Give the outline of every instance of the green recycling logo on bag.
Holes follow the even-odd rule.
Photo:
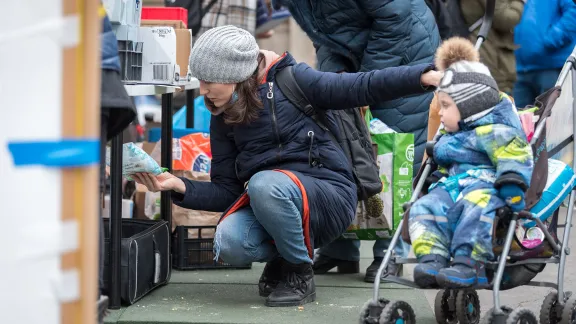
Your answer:
[[[412,185],[414,154],[414,138],[413,134],[396,133],[377,119],[373,119],[371,113],[367,110],[366,121],[371,133],[372,142],[377,145],[377,160],[380,177],[383,187],[382,192],[364,201],[358,202],[356,217],[342,237],[347,239],[376,240],[391,237],[396,229],[403,215],[402,205],[409,201],[412,193]]]

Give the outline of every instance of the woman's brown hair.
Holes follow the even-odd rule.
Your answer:
[[[258,61],[258,67],[254,72],[250,78],[242,82],[238,83],[235,90],[238,96],[238,100],[233,103],[227,103],[223,115],[224,120],[226,124],[247,124],[257,119],[259,115],[259,110],[263,108],[263,104],[259,97],[258,90],[259,83],[258,76],[258,72],[265,58],[263,54],[259,52]],[[205,104],[211,108],[214,108],[214,104],[205,97]]]

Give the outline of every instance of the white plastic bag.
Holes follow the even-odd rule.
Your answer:
[[[132,181],[131,175],[137,173],[150,173],[154,175],[158,175],[166,171],[163,167],[162,169],[155,160],[143,150],[132,142],[123,144],[123,166],[122,173],[125,178]],[[108,148],[106,157],[107,165],[110,165],[110,152]]]

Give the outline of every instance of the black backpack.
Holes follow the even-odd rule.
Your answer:
[[[294,74],[292,66],[283,69],[276,73],[276,81],[279,88],[287,99],[307,116],[313,119],[320,127],[329,132],[333,140],[338,143],[346,155],[352,167],[352,170],[358,190],[358,200],[366,200],[382,191],[382,184],[379,175],[379,169],[376,162],[376,151],[372,145],[369,132],[365,121],[358,108],[342,110],[331,110],[340,129],[340,134],[332,134],[323,121],[326,115],[321,111],[317,111],[312,107],[294,78]]]
[[[202,8],[203,0],[165,0],[165,7],[179,7],[184,8],[188,10],[188,24],[187,22],[188,29],[192,29],[192,35],[195,36],[201,28],[201,23],[202,19],[207,12],[214,6],[218,0],[212,0],[205,6],[207,7]]]
[[[446,7],[447,15],[450,19],[451,31],[451,36],[458,36],[462,37],[467,38],[469,37],[471,33],[469,29],[470,26],[467,25],[463,17],[460,4],[460,0],[446,0]]]

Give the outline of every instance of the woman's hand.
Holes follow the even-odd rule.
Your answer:
[[[431,86],[436,87],[438,86],[444,74],[445,73],[441,72],[432,70],[421,75],[421,79],[420,81],[422,86],[427,87]]]
[[[182,180],[168,172],[165,172],[157,176],[155,176],[149,173],[137,173],[132,175],[132,178],[138,183],[146,186],[148,190],[152,192],[165,191],[173,190],[179,193],[184,194],[186,190],[186,186]]]

